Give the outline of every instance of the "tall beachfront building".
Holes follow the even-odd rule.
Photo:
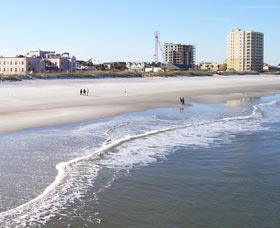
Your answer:
[[[228,32],[227,43],[227,67],[229,71],[233,70],[238,71],[254,71],[261,72],[263,69],[264,47],[264,34],[259,32],[250,31],[246,31],[239,29],[233,29]]]
[[[195,47],[192,45],[177,44],[169,43],[165,43],[163,52],[164,54],[164,59],[165,63],[170,64],[181,64],[188,65],[192,67],[195,63]]]

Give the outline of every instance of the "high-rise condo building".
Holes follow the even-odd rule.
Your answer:
[[[195,63],[195,47],[192,45],[177,44],[169,43],[165,43],[163,53],[164,51],[164,59],[165,63],[170,64],[168,63],[175,64],[181,64],[188,65],[191,67],[193,67]]]
[[[263,70],[264,42],[264,37],[263,33],[251,31],[246,31],[239,29],[233,29],[228,32],[227,43],[227,67],[229,71],[233,70],[238,71],[255,71],[260,72]]]

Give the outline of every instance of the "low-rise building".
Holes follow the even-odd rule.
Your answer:
[[[24,56],[22,55],[14,57],[0,57],[0,74],[24,74],[31,73],[52,72],[74,72],[76,68],[76,57],[70,57],[69,53],[57,54],[52,51],[44,51],[38,50],[40,51],[32,51],[28,53]]]
[[[38,73],[43,72],[45,69],[45,64],[42,58],[32,57],[0,57],[0,74],[10,74],[8,75],[15,74]]]
[[[31,51],[24,56],[27,57],[34,57],[43,58],[45,59],[47,55],[51,54],[55,54],[55,51],[46,51],[39,50],[35,51]]]
[[[194,68],[190,68],[190,65],[182,64],[174,64],[168,63],[170,64],[166,64],[164,67],[164,70],[169,71],[175,71],[186,70],[190,70]]]
[[[203,61],[198,64],[198,68],[199,70],[208,71],[216,71],[220,70],[220,66],[225,63],[217,62],[205,62]]]
[[[87,60],[89,61],[80,60],[76,60],[76,70],[79,71],[91,71],[95,70],[95,67],[93,63],[92,64],[92,59]]]
[[[45,64],[45,70],[48,72],[75,72],[76,68],[76,59],[73,55],[73,57],[70,57],[70,54],[66,52],[67,53],[60,54],[50,53],[46,54],[46,57],[44,58]]]
[[[107,68],[105,69],[112,70],[126,70],[127,68],[127,63],[125,62],[104,62],[103,65]]]
[[[145,70],[145,66],[146,68],[147,63],[143,62],[128,62],[127,61],[126,66],[129,72],[130,71],[139,72],[144,72]]]
[[[155,72],[159,72],[163,70],[162,69],[161,67],[147,66],[146,66],[144,70],[145,73]]]
[[[264,63],[263,67],[263,71],[266,72],[280,72],[280,65],[275,66]]]

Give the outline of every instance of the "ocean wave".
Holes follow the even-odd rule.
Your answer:
[[[89,155],[75,158],[69,161],[56,164],[57,175],[53,183],[46,188],[43,193],[26,203],[13,209],[0,213],[0,227],[38,227],[42,226],[55,216],[65,209],[67,204],[80,199],[86,194],[88,186],[93,185],[101,169],[105,167],[111,169],[123,169],[128,170],[136,166],[147,165],[165,157],[171,151],[170,148],[179,145],[208,146],[213,142],[219,140],[219,135],[223,134],[227,131],[231,134],[237,132],[262,129],[257,122],[245,125],[243,122],[240,126],[236,123],[252,119],[257,120],[263,117],[261,108],[264,104],[254,106],[252,111],[249,115],[241,116],[225,117],[220,119],[184,124],[175,124],[172,121],[172,127],[165,127],[161,129],[151,130],[143,133],[131,135],[126,135],[122,137],[118,129],[133,126],[133,123],[121,123],[114,127],[108,129],[103,133],[108,137],[99,149],[94,149]],[[98,199],[97,193],[111,186],[114,181],[118,177],[114,176],[101,188],[96,193],[93,198]],[[77,181],[78,176],[84,180]],[[118,153],[112,150],[118,148]],[[88,162],[91,162],[89,169]],[[145,149],[142,148],[145,144]]]
[[[280,100],[276,100],[266,103],[262,103],[258,105],[260,106],[264,106],[262,107],[269,106],[279,106],[280,102]]]

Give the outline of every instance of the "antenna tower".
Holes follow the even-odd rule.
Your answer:
[[[159,33],[157,30],[154,34],[155,40],[155,55],[154,53],[155,60],[155,64],[158,64],[158,54],[159,40]]]

